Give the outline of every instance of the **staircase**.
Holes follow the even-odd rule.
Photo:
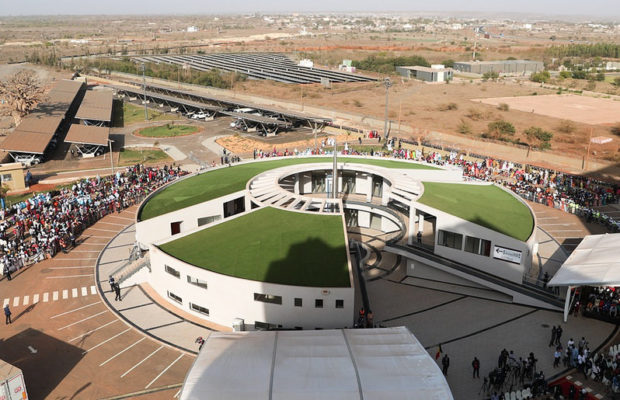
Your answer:
[[[137,245],[132,250],[131,254],[128,260],[122,265],[110,274],[114,279],[117,284],[120,285],[128,279],[134,275],[143,268],[147,268],[151,272],[150,258],[148,253],[143,256],[141,251]]]

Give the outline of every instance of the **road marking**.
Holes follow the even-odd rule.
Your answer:
[[[118,322],[120,320],[114,320],[110,322],[103,325],[99,327],[82,334],[74,338],[69,340],[69,342],[76,340],[88,335],[114,323]]]
[[[537,217],[536,219],[538,220],[549,219],[559,219],[559,217]]]
[[[58,331],[63,330],[67,328],[75,325],[82,322],[93,318],[107,312],[109,310],[105,310],[90,316],[78,321],[65,326],[57,329]]]
[[[99,250],[72,250],[72,253],[98,253],[101,251]]]
[[[35,304],[39,302],[39,294],[35,294],[33,297],[33,304]]]
[[[15,297],[13,300],[13,307],[17,307],[19,304],[19,297]]]
[[[159,374],[146,386],[145,385],[145,389],[147,389],[162,375],[178,361],[182,358],[184,354],[181,354]]]
[[[582,232],[582,230],[581,229],[573,230],[564,230],[555,229],[551,230],[548,230],[548,232]]]
[[[174,398],[178,398],[179,394],[180,396],[181,389],[179,389],[173,397]]]
[[[91,277],[95,275],[93,274],[81,274],[83,275],[78,275],[60,276],[51,276],[45,278],[47,279],[64,279],[68,278],[85,277]]]
[[[10,299],[9,298],[5,298],[7,299],[4,299],[3,306],[3,308],[10,303]]]
[[[137,341],[119,352],[105,361],[99,365],[100,367],[104,365],[115,358],[127,351],[141,342],[147,338],[145,336]]]
[[[79,266],[61,267],[50,267],[51,270],[55,270],[70,269],[78,269],[93,268],[94,266],[95,265],[91,265],[89,266]]]
[[[53,294],[53,301],[57,301],[59,297],[59,293],[58,291],[54,291]]]
[[[122,226],[127,226],[127,224],[116,223],[106,222],[101,221],[97,224],[108,224]]]
[[[127,328],[127,329],[98,344],[94,346],[87,350],[83,351],[83,354],[85,354],[101,346],[114,339],[131,330],[131,328]]]
[[[64,312],[60,314],[55,315],[49,318],[52,319],[53,319],[79,310],[95,305],[100,303],[102,302],[98,301],[97,302],[86,305],[69,311]]]
[[[128,374],[143,363],[160,350],[165,346],[162,345],[146,357],[141,361],[136,364],[123,374],[122,374],[120,378],[122,378]]]
[[[90,228],[87,230],[94,230],[98,231],[111,232],[118,233],[118,230],[99,229],[97,228]],[[85,234],[84,232],[83,235]]]
[[[23,298],[23,306],[25,306],[29,304],[29,296],[27,295],[26,294]]]
[[[576,225],[576,223],[543,223],[538,225],[542,226],[565,226]]]
[[[87,287],[81,287],[81,296],[86,296],[88,295],[88,291]]]
[[[95,295],[97,293],[96,289],[97,288],[93,285],[90,286],[90,291],[91,295]]]
[[[130,218],[126,217],[116,216],[110,215],[110,218],[116,218],[129,220],[131,221],[135,221],[135,218]]]
[[[38,352],[35,348],[31,346],[27,346],[27,347],[32,354],[36,354]]]
[[[62,261],[66,261],[83,260],[87,260],[94,261],[97,259],[95,258],[92,257],[88,258],[57,258],[57,260]]]
[[[72,291],[72,297],[74,298],[78,297],[78,290],[77,288],[73,288]]]

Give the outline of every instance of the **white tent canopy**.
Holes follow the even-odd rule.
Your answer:
[[[290,400],[305,399],[408,399],[453,400],[447,383],[438,366],[421,344],[404,326],[394,328],[342,330],[243,332],[232,333],[216,332],[211,333],[187,376],[180,396],[180,400],[226,399],[238,399],[242,398]]]
[[[620,286],[620,233],[613,234],[593,235],[586,236],[564,263],[548,284],[550,286]]]

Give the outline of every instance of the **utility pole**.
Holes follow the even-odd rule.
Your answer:
[[[143,63],[142,62],[141,66],[143,74],[143,83],[144,105],[145,121],[148,121],[147,100],[146,99],[146,90],[145,71],[145,64]]]
[[[333,188],[332,193],[332,198],[335,199],[337,198],[338,186],[337,165],[337,143],[335,138],[334,136],[333,163],[333,171],[332,184]]]
[[[112,143],[113,141],[109,139],[108,138],[109,144],[109,150],[110,154],[111,166],[112,174],[114,174],[114,167],[113,158]]]
[[[587,170],[589,165],[588,166],[589,161],[590,149],[592,141],[592,138],[593,130],[591,127],[590,131],[588,143],[586,152],[585,165],[585,170]]]
[[[389,93],[389,89],[392,85],[391,81],[389,77],[384,78],[384,85],[386,89],[385,109],[385,113],[384,134],[384,139],[387,140],[388,136],[388,109]]]

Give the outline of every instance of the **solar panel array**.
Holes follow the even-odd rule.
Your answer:
[[[264,79],[287,83],[307,84],[312,83],[321,83],[321,78],[326,78],[333,82],[363,82],[376,80],[370,77],[354,74],[296,65],[293,61],[284,55],[275,53],[218,53],[216,54],[194,55],[166,55],[133,57],[135,61],[143,62],[164,63],[189,67],[196,70],[205,71],[216,69],[241,73],[252,79]]]

